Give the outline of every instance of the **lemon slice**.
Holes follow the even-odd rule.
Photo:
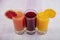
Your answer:
[[[54,18],[56,16],[56,12],[52,9],[47,9],[43,12],[45,12],[45,14],[49,15],[50,18]]]

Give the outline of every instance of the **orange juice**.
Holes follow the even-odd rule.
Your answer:
[[[44,12],[39,12],[37,15],[37,27],[38,31],[42,33],[47,31],[48,27],[49,18],[47,14],[46,16]]]
[[[20,11],[15,12],[17,13],[17,16],[15,17],[13,17],[14,26],[16,31],[16,33],[21,34],[23,33],[25,26],[25,17],[23,13]]]
[[[56,12],[52,9],[47,9],[43,12],[39,12],[37,15],[37,28],[39,32],[43,34],[47,32],[49,20],[49,18],[54,18],[56,16]]]

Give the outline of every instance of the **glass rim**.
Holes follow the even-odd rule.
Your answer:
[[[22,16],[18,18],[14,17],[12,17],[12,19],[17,20],[19,20],[25,18],[25,15]]]
[[[17,20],[23,19],[25,17],[23,16],[18,18],[12,17],[12,19]]]
[[[36,15],[37,13],[37,11],[33,9],[28,9],[25,11],[25,15],[26,15],[26,13],[31,11],[35,13]],[[36,16],[35,16],[30,19],[36,18]],[[25,17],[29,19],[30,18],[26,16]]]

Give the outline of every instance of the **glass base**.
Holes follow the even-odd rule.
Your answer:
[[[15,31],[16,34],[20,35],[24,34],[24,31],[26,30],[22,30],[20,31]]]
[[[26,29],[27,34],[31,35],[35,34],[36,30],[31,31],[27,30]]]
[[[47,31],[43,32],[41,31],[37,31],[38,34],[43,35],[47,33]]]
[[[47,31],[43,31],[45,32],[39,30],[36,28],[38,34],[43,35],[47,33]]]

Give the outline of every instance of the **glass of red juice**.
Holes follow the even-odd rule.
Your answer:
[[[26,30],[27,34],[33,35],[31,34],[35,34],[36,30],[35,31],[36,25],[36,14],[37,12],[35,10],[29,9],[25,11],[25,15],[26,21],[26,28],[27,32]]]

